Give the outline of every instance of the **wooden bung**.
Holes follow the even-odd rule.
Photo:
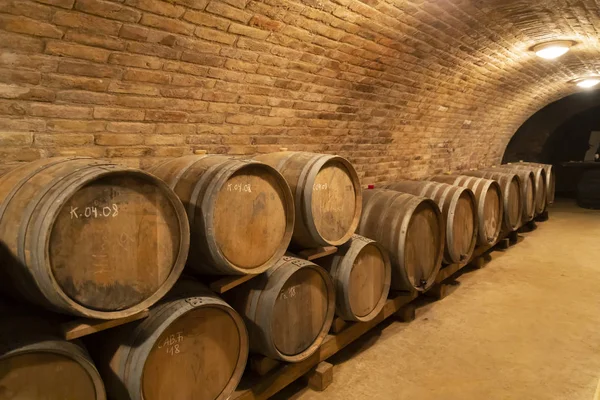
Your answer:
[[[391,288],[395,290],[414,291],[425,291],[433,285],[441,266],[445,241],[444,234],[444,223],[442,215],[435,202],[426,198],[384,189],[377,189],[364,191],[363,204],[364,211],[358,229],[359,234],[377,241],[389,252],[392,266],[392,277]]]
[[[478,245],[488,245],[492,244],[498,239],[502,225],[504,209],[501,190],[499,184],[493,180],[461,175],[439,175],[430,178],[430,180],[468,188],[472,190],[477,200],[477,207],[479,227],[478,232]]]
[[[534,173],[535,179],[535,214],[542,214],[546,209],[548,204],[547,197],[547,189],[546,172],[542,165],[534,166],[516,164],[506,164],[499,167],[515,172],[519,170],[530,171]]]
[[[463,171],[461,174],[494,180],[499,183],[502,193],[504,208],[504,221],[503,225],[504,231],[509,232],[517,230],[521,225],[523,211],[522,190],[521,188],[522,184],[519,176],[509,171],[504,172],[484,171]]]
[[[130,323],[116,329],[97,334],[94,349],[94,356],[106,384],[107,391],[113,400],[176,400],[187,399],[202,400],[226,400],[235,389],[242,376],[248,356],[248,337],[242,318],[226,303],[198,282],[183,280],[163,300],[150,310],[150,315],[144,320]]]
[[[31,399],[58,400],[73,399],[106,400],[104,385],[97,370],[84,347],[76,342],[70,342],[60,339],[48,323],[35,317],[25,316],[8,316],[3,311],[0,323],[0,398],[4,400],[15,399]]]
[[[527,162],[521,162],[515,165],[533,166],[543,168],[546,174],[547,205],[553,204],[555,199],[556,183],[556,175],[552,164],[546,164]],[[514,165],[513,163],[508,165]]]
[[[521,196],[522,208],[521,225],[533,219],[535,215],[536,200],[535,195],[535,176],[532,171],[524,170],[516,170],[510,171],[505,168],[495,167],[491,167],[480,170],[483,172],[508,173],[517,175],[519,177],[521,184]]]
[[[296,222],[293,238],[294,245],[300,248],[311,248],[330,245],[338,246],[347,242],[355,231],[359,221],[362,207],[362,191],[358,175],[352,165],[345,159],[338,156],[301,152],[280,152],[256,156],[255,159],[266,163],[277,169],[285,178],[290,186],[294,199],[296,211]]]
[[[15,169],[0,178],[0,251],[4,266],[0,270],[0,284],[7,292],[57,312],[101,319],[123,318],[141,311],[155,303],[171,288],[182,272],[189,247],[189,227],[183,206],[175,194],[159,179],[142,171],[119,166],[109,162],[84,158],[52,158],[35,161]]]
[[[434,200],[441,210],[445,226],[445,241],[444,262],[448,264],[457,263],[463,263],[469,260],[475,248],[477,241],[478,221],[476,200],[473,193],[470,189],[436,182],[422,181],[401,181],[384,187],[388,189],[424,197]]]
[[[336,314],[344,320],[366,322],[376,317],[387,301],[391,279],[391,266],[388,252],[378,243],[370,239],[355,234],[348,242],[339,248],[337,253],[314,261],[329,272],[334,282],[336,302]]]
[[[200,274],[234,275],[257,274],[269,269],[285,252],[292,237],[294,222],[294,209],[293,200],[289,187],[281,174],[268,165],[255,161],[217,155],[193,155],[173,159],[154,167],[150,171],[165,181],[179,197],[186,208],[191,228],[192,245],[187,267]]]
[[[252,352],[259,353],[271,358],[291,362],[299,362],[311,356],[320,346],[332,323],[335,311],[335,299],[333,282],[325,270],[314,263],[291,256],[284,256],[274,267],[250,281],[226,293],[225,298],[245,319],[250,339],[250,348]]]

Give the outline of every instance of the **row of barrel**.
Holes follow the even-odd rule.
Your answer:
[[[338,157],[303,153],[277,153],[261,157],[265,163],[217,156],[192,156],[169,161],[151,170],[155,176],[89,159],[54,159],[19,168],[0,178],[0,236],[12,231],[2,224],[5,209],[21,210],[15,221],[26,221],[24,230],[4,248],[18,270],[9,272],[19,295],[57,311],[104,318],[125,315],[152,304],[172,287],[181,272],[190,241],[185,229],[191,226],[191,244],[187,269],[193,273],[234,274],[266,272],[229,293],[223,301],[196,282],[180,281],[142,323],[131,324],[95,338],[91,347],[112,399],[227,398],[241,377],[249,350],[290,362],[303,360],[317,350],[331,323],[334,313],[351,322],[372,320],[384,305],[389,289],[425,291],[433,283],[443,257],[447,263],[468,261],[476,242],[487,245],[496,240],[502,224],[511,231],[520,226],[514,215],[532,219],[522,210],[542,198],[536,175],[542,167],[517,166],[531,170],[524,185],[525,172],[489,179],[441,176],[432,180],[453,183],[400,182],[387,189],[368,190],[363,199],[358,179],[350,163]],[[338,254],[319,261],[321,266],[284,254],[291,240],[291,250],[330,244],[341,246]],[[28,276],[36,284],[50,274],[52,286],[36,286],[19,278]],[[73,302],[51,302],[62,297]],[[358,232],[377,241],[353,234],[358,227]],[[504,210],[514,210],[509,220]]]

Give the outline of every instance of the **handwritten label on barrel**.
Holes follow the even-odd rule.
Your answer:
[[[329,187],[328,183],[322,183],[324,184],[317,183],[315,185],[314,183],[313,189],[314,191],[318,191],[327,190],[329,189]]]
[[[112,218],[116,217],[119,213],[118,205],[113,203],[113,204],[100,207],[94,206],[78,207],[70,206],[70,215],[71,219],[88,218]]]
[[[280,292],[279,298],[285,300],[290,299],[296,296],[297,292],[297,289],[298,285],[294,286],[292,286]]]
[[[228,184],[227,187],[227,191],[230,191],[244,193],[252,193],[251,186],[251,184]]]
[[[172,356],[181,353],[180,345],[182,341],[183,343],[184,338],[182,330],[174,334],[172,334],[166,337],[163,342],[158,345],[158,349],[165,349],[168,354]]]

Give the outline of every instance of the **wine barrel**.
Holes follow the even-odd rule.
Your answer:
[[[465,171],[460,174],[494,180],[498,182],[502,191],[504,210],[504,231],[509,232],[517,230],[521,225],[523,210],[522,192],[521,185],[521,180],[518,175],[510,172],[476,171]]]
[[[445,240],[444,261],[448,264],[465,262],[471,258],[477,241],[477,204],[473,192],[469,189],[437,182],[419,181],[402,181],[385,186],[385,188],[428,198],[434,200],[441,210],[445,224]]]
[[[546,164],[527,162],[521,162],[516,165],[521,165],[539,167],[543,168],[546,174],[547,205],[553,204],[555,199],[556,183],[556,175],[552,164]],[[512,163],[508,165],[513,165]]]
[[[302,152],[279,152],[257,156],[253,159],[269,164],[274,167],[284,176],[291,188],[295,200],[296,215],[293,242],[298,248],[310,248],[329,245],[338,246],[347,242],[355,231],[359,221],[362,207],[362,194],[359,178],[352,165],[342,157],[337,156]]]
[[[31,318],[19,317],[15,318],[3,316],[0,320],[0,399],[7,400],[12,399],[77,400],[75,399],[106,400],[104,385],[97,370],[85,349],[76,342],[68,342],[61,339],[45,324]]]
[[[248,337],[242,318],[226,303],[198,282],[183,280],[158,304],[150,310],[150,315],[144,320],[128,324],[114,330],[107,331],[94,347],[94,356],[106,384],[107,391],[113,400],[174,400],[189,399],[200,400],[227,399],[235,389],[243,373],[248,355]]]
[[[504,168],[513,171],[518,170],[533,171],[535,178],[535,215],[540,214],[546,210],[547,204],[546,174],[544,168],[537,166],[531,166],[516,164],[505,164],[500,166],[500,168]]]
[[[219,155],[194,155],[172,159],[149,170],[165,181],[174,191],[185,205],[191,228],[192,245],[187,267],[200,274],[234,275],[257,274],[269,269],[286,251],[291,239],[294,223],[294,207],[291,192],[284,178],[273,168],[260,162]]]
[[[183,206],[175,194],[159,179],[142,171],[119,166],[109,162],[84,158],[51,158],[33,162],[15,169],[0,178],[0,256],[3,260],[3,266],[0,270],[0,282],[8,291],[29,301],[58,312],[102,319],[114,319],[134,314],[154,304],[171,288],[182,272],[189,247],[189,227]]]
[[[478,235],[478,243],[481,245],[489,245],[495,243],[499,236],[503,220],[503,214],[504,210],[500,186],[496,181],[487,179],[461,175],[440,175],[429,178],[430,180],[468,188],[472,190],[477,200],[478,220],[479,224]]]
[[[335,299],[333,282],[325,270],[314,263],[291,256],[284,256],[275,266],[259,276],[227,293],[225,297],[245,319],[249,334],[251,351],[275,359],[291,362],[301,361],[311,356],[320,346],[332,323],[335,311]]]
[[[389,252],[392,266],[392,277],[391,288],[397,290],[416,290],[420,292],[425,291],[433,285],[441,266],[445,241],[444,234],[444,223],[442,215],[435,202],[426,198],[384,189],[366,190],[363,195],[363,206],[364,210],[358,229],[359,234],[377,241]]]
[[[532,171],[522,170],[516,170],[510,171],[505,168],[493,167],[492,167],[479,170],[483,172],[488,172],[511,173],[516,175],[520,178],[521,184],[521,190],[522,212],[521,225],[533,219],[535,215],[536,200],[535,197],[535,176]]]
[[[377,316],[385,304],[389,293],[391,278],[391,266],[388,252],[378,243],[370,239],[355,234],[348,242],[339,248],[337,254],[316,260],[317,263],[329,272],[334,282],[336,303],[336,314],[341,318],[347,321],[357,321],[364,322],[369,321]]]

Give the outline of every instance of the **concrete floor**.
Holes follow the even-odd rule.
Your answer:
[[[416,321],[409,324],[395,322],[385,323],[373,332],[334,357],[334,383],[322,394],[296,384],[280,394],[276,398],[344,400],[354,399],[469,400],[553,400],[593,400],[600,375],[600,211],[589,211],[577,208],[573,203],[558,203],[552,208],[550,221],[538,224],[538,230],[524,235],[524,240],[504,253],[494,251],[492,260],[483,270],[467,272],[458,278],[460,284],[448,298],[419,309]]]

